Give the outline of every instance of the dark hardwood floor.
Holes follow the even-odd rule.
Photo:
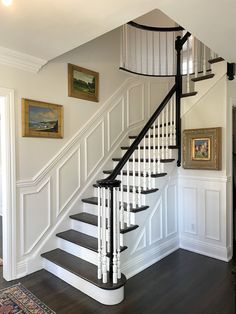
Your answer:
[[[59,314],[88,314],[92,313],[121,314],[149,314],[153,313],[158,314],[234,314],[234,300],[233,279],[231,271],[236,262],[227,263],[183,250],[178,250],[134,277],[129,279],[125,287],[125,292],[126,298],[121,304],[114,306],[104,306],[82,293],[72,287],[46,271],[42,270],[13,282],[7,282],[1,278],[0,283],[0,287],[3,288],[16,282],[20,282],[46,304]]]

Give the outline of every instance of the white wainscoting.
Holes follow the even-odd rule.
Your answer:
[[[125,238],[125,243],[128,247],[128,249],[122,253],[122,270],[128,279],[171,253],[179,248],[178,227],[178,201],[176,169],[176,165],[173,163],[174,171],[165,180],[161,189],[157,193],[149,195],[147,199],[147,203],[150,207],[146,211],[135,214],[134,219],[135,224],[139,225],[139,228],[129,233]]]
[[[231,179],[223,176],[219,177],[214,176],[207,177],[180,175],[179,178],[179,215],[180,247],[188,250],[226,261],[231,260],[232,246],[231,239],[227,236],[228,232],[227,229],[231,227],[226,220],[230,210],[227,206],[226,198],[227,196],[227,182]]]
[[[142,78],[130,78],[103,104],[96,114],[87,123],[58,153],[53,159],[49,161],[41,171],[32,178],[17,181],[17,195],[19,216],[17,225],[17,246],[21,248],[18,253],[17,270],[17,278],[42,268],[42,261],[40,254],[57,246],[56,233],[71,228],[69,215],[83,210],[81,199],[90,194],[92,184],[98,179],[103,177],[102,171],[107,164],[111,165],[111,159],[132,130],[140,128],[148,117],[148,108],[150,108],[150,98],[154,103],[156,95],[150,97],[149,85],[152,79]],[[157,243],[160,236],[154,227],[151,235],[145,234],[139,246],[139,250],[148,243],[151,236],[151,241]],[[153,219],[158,220],[158,215],[162,215],[158,208],[153,214]],[[156,98],[157,105],[160,98]],[[156,83],[155,90],[159,87]]]

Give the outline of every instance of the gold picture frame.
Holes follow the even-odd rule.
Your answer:
[[[55,138],[63,138],[63,106],[55,104],[39,101],[28,99],[22,98],[22,137],[32,137]]]
[[[222,153],[221,149],[222,143],[222,129],[220,126],[215,128],[210,128],[194,129],[184,130],[183,135],[183,168],[187,169],[210,170],[221,170],[221,157]]]
[[[68,93],[69,97],[73,97],[82,99],[90,101],[98,102],[99,100],[99,73],[94,71],[89,70],[85,68],[71,64],[68,64]]]

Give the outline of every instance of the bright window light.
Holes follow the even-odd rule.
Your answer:
[[[3,5],[8,6],[10,6],[12,4],[13,0],[2,0]]]

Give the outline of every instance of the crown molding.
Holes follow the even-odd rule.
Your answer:
[[[1,64],[13,67],[21,70],[28,71],[33,73],[37,73],[41,68],[44,65],[49,61],[39,58],[23,53],[3,47],[0,46],[0,64]]]

